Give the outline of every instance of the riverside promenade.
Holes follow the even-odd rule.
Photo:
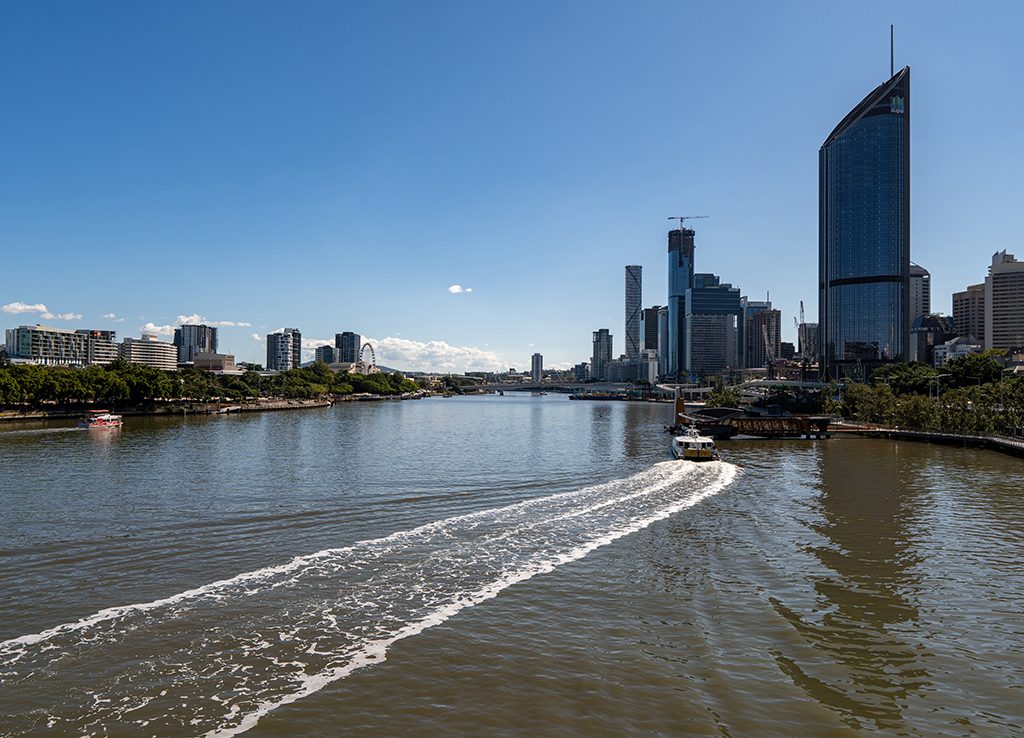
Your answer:
[[[878,438],[927,442],[954,446],[984,448],[1019,457],[1024,459],[1024,439],[999,435],[977,434],[960,434],[902,429],[870,424],[862,424],[843,422],[837,422],[830,425],[831,433],[847,434]]]

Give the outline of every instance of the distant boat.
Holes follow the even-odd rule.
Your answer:
[[[79,428],[92,429],[118,428],[122,426],[122,416],[110,414],[108,410],[94,410],[88,412],[79,422]]]

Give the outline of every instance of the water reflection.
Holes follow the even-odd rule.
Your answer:
[[[819,602],[813,612],[798,612],[776,597],[769,598],[774,608],[816,652],[827,657],[826,662],[776,652],[776,662],[789,679],[814,699],[838,711],[850,726],[892,730],[903,725],[902,710],[909,696],[930,684],[923,660],[926,655],[904,636],[920,617],[912,593],[918,581],[915,569],[922,562],[915,549],[920,488],[909,479],[900,459],[901,448],[896,444],[858,445],[856,441],[835,441],[819,445],[820,496],[816,502],[820,520],[808,524],[825,543],[806,547],[829,573],[810,575]]]

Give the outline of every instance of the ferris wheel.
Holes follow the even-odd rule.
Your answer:
[[[358,365],[359,373],[364,374],[372,373],[376,366],[376,360],[375,351],[371,343],[364,343],[360,349]],[[365,356],[368,349],[370,357],[370,362],[365,361]]]

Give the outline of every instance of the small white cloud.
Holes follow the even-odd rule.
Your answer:
[[[28,304],[18,301],[4,305],[1,309],[3,312],[11,314],[34,313],[47,313],[48,311],[44,304]]]
[[[65,313],[52,313],[47,311],[40,314],[41,319],[50,320],[75,321],[83,319],[81,314],[71,312]]]
[[[148,322],[139,328],[140,332],[144,334],[169,335],[173,335],[176,327],[172,325],[156,325],[152,322]]]
[[[471,293],[473,289],[469,287],[464,287],[458,284],[452,284],[448,289],[448,293],[454,294]]]
[[[103,315],[104,318],[113,322],[122,322],[126,319],[119,317],[113,313],[107,313]]]
[[[263,340],[261,336],[257,333],[253,332],[250,336],[253,341],[256,342]]]

